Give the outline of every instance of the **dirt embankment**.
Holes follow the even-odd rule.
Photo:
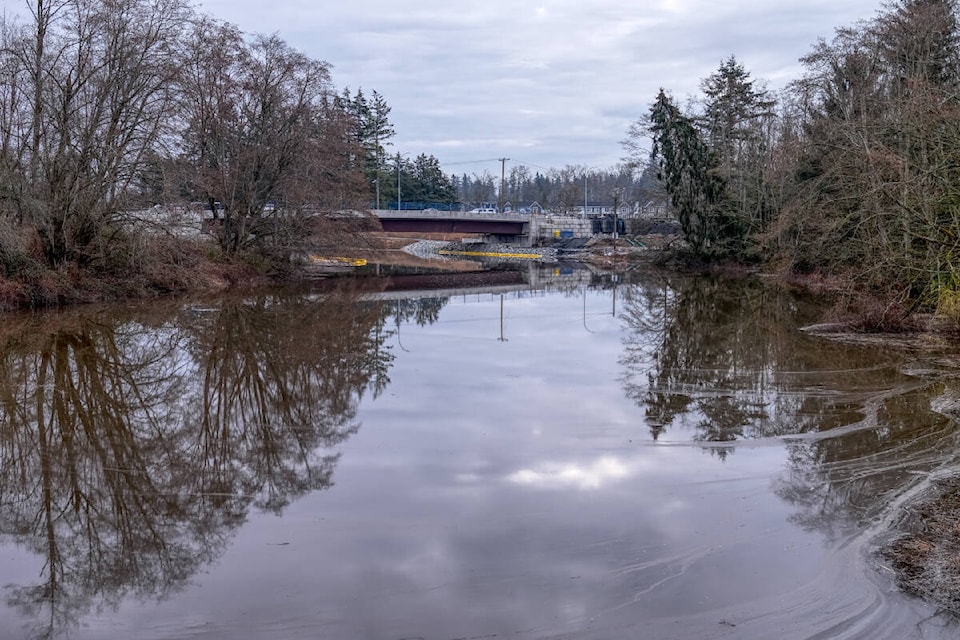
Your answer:
[[[273,279],[262,266],[240,259],[213,255],[205,243],[186,240],[173,241],[168,238],[145,238],[125,248],[125,252],[103,257],[83,267],[71,263],[52,269],[37,257],[12,269],[0,270],[0,311],[60,307],[79,304],[159,297],[171,294],[211,292],[269,285]]]
[[[145,234],[124,239],[106,253],[82,267],[72,264],[50,269],[40,256],[25,252],[18,262],[0,252],[0,312],[19,309],[59,307],[78,304],[158,297],[173,294],[215,292],[231,289],[246,289],[300,279],[305,275],[303,268],[291,265],[289,251],[241,256],[223,256],[209,237],[187,238],[158,234]],[[298,250],[301,254],[362,259],[375,263],[453,271],[473,271],[482,268],[475,262],[464,260],[430,260],[408,254],[401,248],[415,241],[417,237],[390,235],[344,224],[331,229],[328,225],[322,234],[310,240]],[[448,238],[459,240],[461,235]]]
[[[422,267],[444,271],[474,271],[482,269],[482,265],[474,261],[466,260],[438,260],[415,255],[403,249],[409,245],[424,238],[457,243],[463,239],[463,234],[418,234],[371,232],[356,240],[351,247],[342,247],[343,250],[351,252],[351,256],[386,265],[409,267]]]

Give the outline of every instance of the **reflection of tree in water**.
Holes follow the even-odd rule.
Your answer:
[[[195,464],[203,468],[206,486],[197,488],[204,494],[255,496],[257,507],[277,510],[302,493],[328,484],[333,458],[315,458],[318,447],[330,448],[357,430],[351,425],[359,399],[370,384],[377,394],[385,384],[390,352],[380,348],[373,329],[378,317],[377,308],[362,309],[340,294],[329,294],[321,304],[303,299],[264,298],[228,304],[196,325],[189,347],[199,365],[201,397],[184,416],[184,423],[199,425]]]
[[[927,384],[917,380],[902,380],[891,388],[889,379],[876,381],[877,390],[863,400],[863,417],[836,437],[803,442],[788,443],[789,466],[773,487],[778,495],[798,508],[791,519],[805,528],[824,532],[833,537],[859,530],[864,522],[890,506],[896,498],[935,469],[946,466],[955,466],[960,455],[960,439],[955,418],[936,412],[933,407],[945,398],[956,399],[960,394],[939,382]]]
[[[319,301],[274,296],[234,302],[199,313],[181,312],[177,320],[131,319],[108,324],[83,316],[5,331],[0,369],[0,531],[45,559],[40,585],[8,587],[8,601],[37,623],[33,635],[44,637],[67,631],[89,609],[114,605],[127,595],[164,597],[218,555],[252,506],[277,511],[304,492],[330,486],[336,457],[322,452],[356,432],[356,408],[365,391],[385,382],[391,356],[374,338],[379,308],[357,308],[352,297],[334,293]]]
[[[163,487],[166,479],[152,474],[155,468],[163,469],[170,461],[158,435],[164,430],[165,405],[183,389],[174,363],[175,337],[158,331],[144,336],[130,324],[117,330],[88,320],[77,320],[48,331],[41,327],[7,339],[0,367],[0,399],[3,407],[0,452],[0,528],[45,559],[43,584],[15,588],[9,599],[50,631],[73,620],[100,591],[107,603],[152,581],[160,590],[190,574],[199,554],[181,528],[196,526],[205,533],[205,523],[165,517],[166,512],[178,506]]]
[[[386,317],[392,316],[395,326],[405,323],[413,322],[419,326],[431,325],[438,321],[440,312],[448,302],[449,298],[440,297],[436,298],[424,298],[402,299],[383,303],[383,312]]]
[[[832,536],[857,529],[865,519],[877,514],[928,472],[940,466],[956,464],[960,443],[955,419],[934,410],[937,405],[960,406],[960,393],[934,374],[917,377],[900,373],[898,360],[875,349],[841,344],[797,332],[798,324],[812,320],[799,302],[787,293],[755,283],[703,279],[663,280],[630,286],[622,315],[629,330],[623,359],[625,392],[643,407],[654,439],[674,425],[691,426],[694,440],[708,444],[723,457],[739,439],[787,436],[788,466],[773,487],[778,495],[798,508],[791,519],[806,528],[819,530]]]
[[[803,306],[787,292],[755,282],[706,278],[688,279],[660,279],[624,288],[625,307],[620,316],[629,328],[622,358],[624,386],[627,394],[645,409],[646,420],[654,439],[673,426],[681,425],[693,428],[695,440],[710,444],[710,450],[723,457],[734,450],[730,444],[738,440],[800,433],[823,428],[825,423],[849,420],[849,411],[820,390],[821,374],[842,362],[845,369],[857,369],[860,357],[855,350],[821,345],[809,349],[815,339],[798,333],[797,324],[805,314]]]
[[[450,299],[438,296],[438,298],[413,298],[379,302],[380,310],[379,317],[377,321],[377,335],[381,343],[394,336],[397,338],[397,343],[403,351],[407,350],[403,345],[401,338],[401,326],[411,321],[421,327],[438,322],[440,312]],[[388,323],[392,325],[392,329],[387,329]]]

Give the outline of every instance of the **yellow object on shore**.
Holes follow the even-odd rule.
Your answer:
[[[311,254],[310,259],[314,264],[326,264],[335,263],[358,267],[367,265],[367,260],[360,258],[336,257],[331,257],[317,256]]]

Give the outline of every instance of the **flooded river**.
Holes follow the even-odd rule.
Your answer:
[[[691,638],[948,638],[960,636],[960,628],[929,605],[900,593],[877,549],[930,480],[958,469],[957,372],[944,356],[837,343],[798,330],[820,317],[817,307],[760,283],[638,274],[620,278],[556,269],[478,290],[402,291],[350,282],[331,289],[125,305],[5,318],[0,333],[0,638],[239,639]]]

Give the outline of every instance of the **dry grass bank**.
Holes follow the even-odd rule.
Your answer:
[[[74,304],[142,298],[152,298],[177,293],[215,291],[267,283],[271,280],[254,262],[237,258],[225,258],[207,243],[161,236],[142,236],[127,239],[82,266],[72,263],[56,268],[47,267],[37,254],[25,252],[3,262],[0,271],[0,311],[57,307]]]
[[[437,234],[370,232],[365,234],[365,240],[354,247],[341,247],[342,250],[351,252],[350,257],[364,258],[369,262],[395,266],[430,268],[445,271],[478,271],[483,267],[475,261],[461,260],[439,260],[415,256],[402,249],[420,239],[456,242],[464,238],[464,234]]]
[[[303,276],[302,268],[290,262],[290,251],[283,251],[272,257],[264,253],[241,256],[224,256],[210,239],[187,239],[166,235],[144,234],[115,237],[103,251],[81,267],[73,263],[54,269],[46,265],[34,239],[7,234],[0,243],[0,311],[57,307],[74,304],[157,297],[171,294],[212,292],[294,281]],[[326,225],[293,253],[365,259],[370,263],[451,271],[477,271],[482,266],[469,260],[433,260],[409,254],[402,248],[420,239],[462,240],[462,234],[389,234],[350,222]]]
[[[954,479],[939,485],[937,497],[911,510],[909,532],[882,549],[881,555],[889,564],[899,586],[904,590],[932,602],[956,616],[960,616],[960,479]]]

